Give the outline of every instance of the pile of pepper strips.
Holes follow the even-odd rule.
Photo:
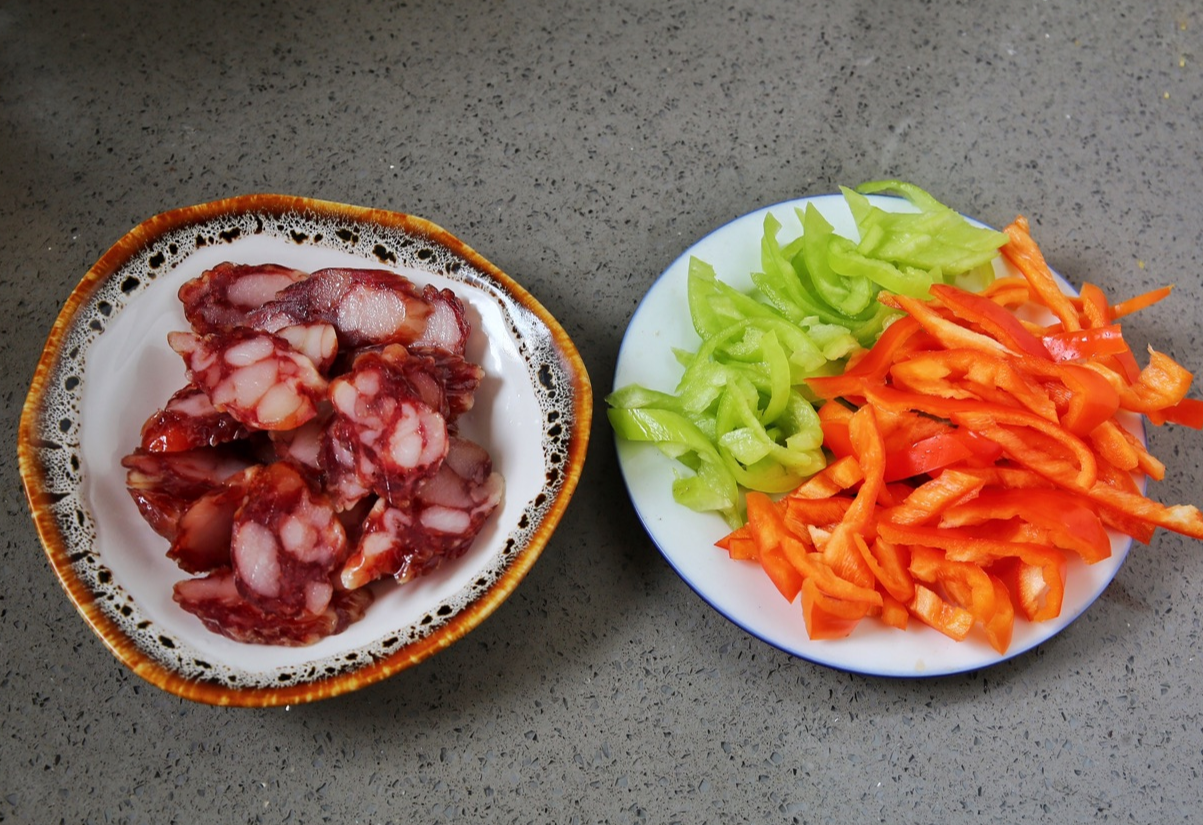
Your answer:
[[[882,302],[907,312],[841,375],[807,380],[824,403],[819,411],[826,447],[834,456],[828,467],[777,502],[758,492],[747,493],[747,523],[717,543],[735,559],[757,560],[786,600],[801,596],[804,619],[811,639],[841,639],[867,616],[904,630],[912,617],[960,641],[977,625],[997,652],[1007,651],[1016,615],[1035,623],[1060,615],[1068,552],[1095,563],[1112,553],[1108,527],[1146,544],[1158,526],[1203,539],[1203,513],[1193,506],[1166,506],[1144,497],[1135,477],[1163,478],[1165,467],[1121,421],[1142,415],[1155,425],[1172,422],[1203,429],[1203,403],[1186,397],[1193,375],[1168,356],[1154,351],[1142,370],[1123,338],[1118,320],[1169,295],[1167,287],[1112,306],[1098,287],[1086,283],[1077,299],[1064,295],[1021,216],[1007,228],[1003,256],[1022,274],[999,279],[979,295],[947,285],[932,286],[930,302],[883,294]],[[1020,319],[1051,314],[1052,324]]]

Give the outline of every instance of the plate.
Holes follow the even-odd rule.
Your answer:
[[[619,462],[631,500],[650,537],[671,566],[692,589],[717,611],[755,637],[792,655],[833,668],[870,675],[910,677],[952,674],[986,667],[1029,650],[1068,626],[1101,594],[1122,566],[1132,540],[1112,534],[1112,557],[1091,566],[1070,558],[1062,612],[1059,618],[1038,624],[1016,620],[1012,643],[1005,656],[994,651],[976,628],[968,639],[958,643],[915,621],[904,633],[872,621],[861,622],[849,637],[836,641],[812,641],[807,635],[798,598],[787,604],[756,563],[734,561],[712,544],[730,531],[719,515],[694,512],[674,502],[670,487],[676,474],[690,472],[661,453],[654,445],[616,440]],[[614,381],[615,388],[637,383],[656,390],[673,391],[683,371],[671,352],[675,347],[694,352],[701,343],[690,322],[687,300],[687,275],[690,256],[711,263],[719,279],[745,291],[753,288],[750,273],[760,269],[760,243],[765,215],[771,212],[783,225],[780,236],[785,241],[802,232],[794,210],[812,203],[842,236],[858,238],[854,221],[841,195],[825,195],[794,200],[762,208],[731,221],[688,248],[656,281],[636,309],[621,345]],[[872,195],[873,204],[891,211],[914,210],[904,199]],[[1126,423],[1143,434],[1138,419]],[[995,262],[1002,275],[1007,264]]]
[[[333,696],[379,681],[455,642],[483,620],[508,596],[535,562],[573,494],[585,459],[592,411],[590,380],[577,350],[556,320],[521,286],[445,230],[414,216],[296,197],[252,194],[168,212],[140,224],[112,247],[85,276],[64,306],[50,334],[24,407],[19,432],[19,463],[31,509],[49,561],[73,603],[113,653],[145,680],[183,697],[211,704],[264,706],[297,703]],[[244,263],[277,263],[308,271],[338,266],[381,268],[404,274],[416,283],[450,288],[465,302],[473,328],[466,356],[486,370],[473,410],[460,421],[463,434],[485,446],[507,483],[504,500],[466,555],[408,584],[376,583],[376,600],[362,620],[308,648],[240,644],[210,632],[172,601],[172,584],[186,576],[164,555],[168,544],[145,524],[126,491],[120,459],[138,445],[140,424],[186,381],[182,361],[166,344],[168,331],[188,328],[176,294],[181,283],[226,260]]]

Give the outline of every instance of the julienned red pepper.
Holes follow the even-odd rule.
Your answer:
[[[1013,314],[992,300],[967,291],[943,284],[936,284],[931,287],[931,293],[961,319],[976,324],[989,332],[999,341],[1015,352],[1047,359],[1051,357],[1043,342],[1024,327]]]
[[[1121,325],[1112,324],[1107,326],[1075,330],[1071,332],[1058,332],[1045,335],[1042,339],[1043,346],[1054,361],[1060,362],[1071,361],[1082,361],[1105,356],[1113,356],[1131,352],[1123,337]]]
[[[1038,622],[1059,615],[1065,591],[1066,551],[1092,564],[1111,554],[1109,528],[1147,543],[1157,525],[1203,539],[1203,513],[1191,506],[1166,506],[1143,497],[1131,472],[1158,478],[1165,470],[1142,443],[1116,422],[1118,409],[1146,413],[1154,423],[1173,421],[1203,428],[1203,403],[1184,398],[1192,376],[1169,357],[1151,351],[1150,365],[1140,371],[1115,319],[1164,297],[1161,290],[1112,308],[1101,290],[1088,284],[1072,301],[1062,296],[1021,219],[1008,229],[1014,239],[1010,257],[1024,272],[1024,279],[1001,279],[981,296],[967,296],[953,287],[932,288],[941,307],[904,297],[883,296],[882,302],[908,312],[842,376],[814,380],[812,389],[822,397],[852,401],[857,411],[832,399],[818,413],[834,462],[779,503],[751,500],[748,509],[769,524],[755,529],[757,555],[784,594],[799,593],[811,638],[841,638],[865,616],[876,616],[891,627],[905,627],[910,615],[957,639],[966,637],[974,625],[1000,653],[1008,647],[1016,614]],[[1049,327],[1016,320],[1005,309],[1035,297],[1060,319]],[[723,542],[734,557],[749,555],[747,534],[739,530]],[[779,569],[786,562],[800,578]]]

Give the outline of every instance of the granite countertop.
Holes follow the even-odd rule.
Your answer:
[[[1088,279],[1118,297],[1174,282],[1174,299],[1125,322],[1125,336],[1203,370],[1197,338],[1203,298],[1203,14],[1189,3],[1022,3],[560,2],[140,3],[10,0],[0,6],[0,276],[5,462],[0,578],[0,823],[318,822],[679,822],[1194,821],[1203,802],[1202,547],[1167,532],[1135,548],[1109,589],[1077,622],[1035,650],[988,669],[942,678],[903,680],[858,676],[799,661],[757,640],[709,608],[662,560],[628,502],[600,399],[609,390],[623,331],[647,287],[694,239],[759,206],[881,177],[905,177],[992,226],[1026,214],[1052,265],[1077,283]],[[133,225],[171,208],[252,192],[292,194],[413,213],[448,228],[524,285],[558,318],[581,350],[599,400],[588,461],[574,500],[538,563],[506,602],[468,637],[424,663],[352,695],[287,709],[225,709],[190,703],[143,682],[115,660],[68,602],[40,548],[14,461],[17,421],[42,344],[65,298],[92,263]],[[1150,447],[1171,469],[1152,493],[1162,501],[1201,504],[1203,438],[1189,429],[1152,429]]]

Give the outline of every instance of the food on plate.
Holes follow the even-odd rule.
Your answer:
[[[1203,428],[1203,402],[1187,398],[1192,374],[1166,355],[1150,350],[1149,363],[1141,368],[1122,335],[1118,319],[1169,296],[1167,288],[1112,305],[1099,287],[1086,283],[1077,298],[1063,293],[1020,216],[1007,229],[1001,252],[1020,274],[998,279],[980,294],[936,282],[924,298],[883,292],[879,301],[902,312],[870,350],[852,357],[842,374],[808,378],[810,390],[823,402],[817,414],[832,463],[777,501],[755,491],[747,494],[748,522],[718,542],[733,558],[758,561],[783,596],[792,601],[800,595],[803,619],[811,639],[842,639],[868,616],[904,630],[912,618],[960,641],[975,631],[1000,654],[1008,650],[1016,618],[1039,622],[1059,616],[1072,558],[1091,565],[1111,556],[1111,532],[1147,543],[1157,526],[1203,539],[1203,513],[1191,505],[1164,505],[1145,496],[1135,478],[1162,479],[1166,469],[1128,425],[1142,415],[1155,424],[1175,422]]]
[[[884,293],[922,298],[933,284],[989,281],[990,263],[1008,236],[973,224],[917,187],[886,180],[843,192],[860,234],[859,242],[840,236],[812,204],[797,214],[803,233],[783,246],[777,238],[783,224],[770,213],[765,216],[761,250],[761,271],[751,274],[756,290],[748,295],[720,281],[711,266],[695,258],[688,265],[688,303],[693,325],[702,343],[696,352],[676,352],[685,371],[673,394],[633,385],[620,388],[607,397],[609,419],[619,438],[653,443],[693,472],[674,480],[674,500],[697,511],[718,511],[733,528],[743,522],[741,490],[786,493],[823,467],[822,432],[805,379],[839,373],[847,359],[875,342],[888,322],[902,315],[897,305],[879,300]],[[863,193],[898,192],[910,202],[913,211],[893,214],[874,206]]]
[[[484,370],[463,358],[471,329],[462,303],[452,291],[420,286],[386,270],[328,269],[309,274],[278,265],[222,263],[185,284],[178,292],[192,329],[169,333],[169,344],[184,360],[189,381],[143,424],[138,447],[124,459],[129,492],[149,525],[170,542],[166,555],[192,577],[175,584],[174,600],[212,631],[249,644],[307,645],[340,631],[363,616],[374,598],[368,584],[389,577],[404,583],[464,554],[501,501],[504,485],[485,448],[458,435],[458,420],[471,410]]]

